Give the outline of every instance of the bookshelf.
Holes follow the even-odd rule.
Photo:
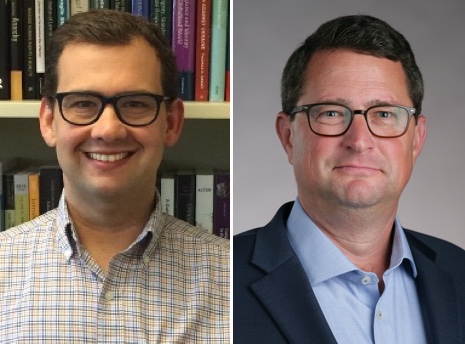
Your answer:
[[[230,147],[230,125],[229,121],[230,115],[230,102],[185,102],[185,122],[183,132],[179,141],[175,147],[166,150],[161,169],[185,169],[189,168],[206,169],[229,169]],[[0,158],[20,157],[35,163],[47,163],[56,161],[55,150],[49,147],[43,142],[39,128],[38,117],[40,101],[0,101]]]

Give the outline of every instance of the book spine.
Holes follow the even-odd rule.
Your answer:
[[[70,15],[69,2],[69,0],[56,0],[58,1],[57,6],[57,26],[61,26],[63,24],[67,21]]]
[[[84,12],[88,11],[90,7],[89,5],[89,1],[75,0],[70,0],[70,15],[74,15],[75,14]],[[91,1],[94,2],[96,1]],[[102,1],[97,1],[100,2]]]
[[[42,93],[43,86],[44,82],[45,64],[45,0],[35,0],[35,57],[36,86],[36,97],[39,98]]]
[[[28,177],[28,173],[19,172],[14,175],[15,214],[16,220],[15,219],[16,226],[29,220],[29,198]]]
[[[15,226],[16,222],[15,209],[15,202],[14,179],[14,172],[8,172],[3,175],[4,211],[4,224],[3,228],[4,230]]]
[[[228,173],[215,173],[214,188],[214,216],[213,233],[221,237],[228,239],[230,238],[230,177]]]
[[[110,0],[110,8],[118,11],[131,12],[131,6],[130,1],[132,0]]]
[[[211,0],[197,0],[196,39],[196,52],[195,83],[195,101],[208,101],[209,83],[209,69],[211,30]]]
[[[44,214],[44,213],[57,207],[59,202],[63,187],[62,170],[58,167],[41,167],[39,170],[39,191],[40,197],[39,206],[40,214]]]
[[[39,174],[36,172],[29,174],[29,181],[28,179],[29,185],[29,219],[31,220],[35,218],[40,215],[39,202],[40,197],[39,190]]]
[[[11,68],[10,61],[11,56],[10,49],[10,37],[9,12],[10,14],[8,0],[0,0],[0,67],[0,100],[5,100],[10,99],[10,72]]]
[[[228,22],[227,26],[228,30],[227,30],[226,51],[226,64],[225,83],[225,99],[226,101],[230,101],[230,24],[229,19],[230,21],[230,15],[228,15]],[[229,10],[228,13],[230,13]]]
[[[149,4],[147,0],[132,0],[132,14],[136,16],[140,16],[145,18],[148,20],[150,19],[149,8]]]
[[[23,71],[22,75],[23,99],[33,100],[37,98],[36,79],[36,49],[35,10],[36,12],[35,0],[23,0],[23,30],[24,34],[23,55]]]
[[[196,174],[196,195],[195,212],[195,216],[196,226],[201,227],[208,231],[208,232],[213,233],[213,200],[214,178],[213,174]]]
[[[22,20],[22,0],[10,0],[10,11],[11,37],[10,43],[11,63],[10,84],[11,100],[23,100],[22,87],[22,78],[23,56],[23,43]]]
[[[212,8],[212,25],[211,48],[209,98],[210,101],[224,101],[225,97],[225,76],[226,54],[226,39],[227,31],[228,9],[228,0],[219,0],[213,1]]]
[[[90,8],[93,9],[110,9],[110,1],[108,0],[91,0],[90,3]],[[89,4],[87,1],[87,11],[89,8]]]
[[[194,77],[195,67],[195,0],[174,0],[173,5],[173,37],[172,42],[173,46],[173,50],[176,56],[177,64],[179,73],[178,92],[181,98],[185,100],[194,100],[194,91],[195,81]]]
[[[150,0],[150,21],[157,25],[159,27],[168,43],[168,44],[172,45],[172,0]]]
[[[162,211],[169,215],[174,216],[175,194],[175,182],[174,175],[161,175],[160,182],[160,192]]]
[[[45,0],[44,5],[44,38],[45,54],[47,54],[48,48],[48,43],[54,31],[57,27],[57,0]]]
[[[195,174],[188,172],[181,172],[176,175],[175,185],[176,189],[175,196],[175,216],[179,219],[187,222],[195,226],[195,195],[196,191],[195,184]]]

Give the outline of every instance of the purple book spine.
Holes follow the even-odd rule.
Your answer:
[[[230,177],[229,173],[217,173],[215,175],[214,188],[215,186],[214,195],[214,216],[213,233],[221,237],[228,239],[230,238]]]
[[[194,90],[195,50],[195,11],[196,5],[195,0],[173,0],[173,31],[172,40],[173,50],[176,56],[177,65],[179,72],[178,90],[181,98],[185,100],[194,100]]]

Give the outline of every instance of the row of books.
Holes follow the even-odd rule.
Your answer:
[[[63,187],[63,181],[61,169],[55,165],[35,167],[28,167],[24,168],[17,164],[15,159],[0,162],[0,174],[2,181],[0,188],[0,229],[4,230],[30,220],[48,211],[57,207]]]
[[[160,186],[159,185],[162,209],[166,213],[197,226],[201,227],[210,232],[224,238],[230,239],[230,176],[228,171],[209,171],[179,170],[171,172],[163,172],[159,178]]]
[[[130,12],[134,15],[142,16],[158,25],[173,48],[180,73],[179,86],[179,94],[185,100],[208,101],[229,101],[229,0],[56,0],[0,0],[0,99],[7,100],[40,99],[44,71],[47,42],[55,29],[62,24],[73,14],[96,8],[106,8]]]
[[[230,228],[230,189],[229,172],[219,171],[197,172],[193,170],[181,170],[170,172],[163,172],[158,180],[161,199],[162,211],[217,235],[229,239]],[[58,206],[63,187],[62,170],[56,165],[21,168],[15,159],[10,160],[0,161],[0,174],[2,181],[0,185],[0,230],[4,230],[30,220]]]

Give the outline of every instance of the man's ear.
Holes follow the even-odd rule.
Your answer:
[[[54,117],[53,112],[53,101],[48,98],[44,97],[41,100],[39,116],[39,121],[41,134],[46,144],[50,147],[56,147],[56,130]]]
[[[279,112],[276,119],[275,128],[282,145],[288,156],[288,160],[290,164],[292,164],[293,152],[293,138],[291,126],[292,124],[290,116],[283,112]]]
[[[414,163],[420,154],[424,144],[426,137],[427,130],[426,119],[422,114],[418,118],[417,123],[415,127],[413,146],[413,153]]]
[[[184,106],[182,100],[178,98],[178,99],[174,100],[171,105],[167,111],[166,118],[165,147],[172,147],[178,140],[182,131],[184,120]]]

